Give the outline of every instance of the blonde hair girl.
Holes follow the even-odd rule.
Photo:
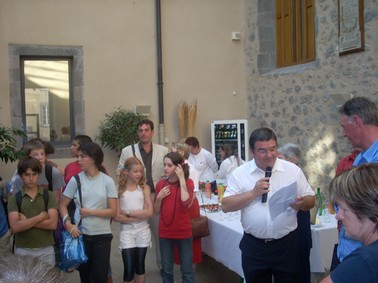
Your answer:
[[[114,220],[120,223],[120,248],[124,265],[124,274],[123,278],[124,282],[128,282],[145,283],[145,261],[147,249],[151,242],[151,232],[149,226],[148,220],[153,214],[153,207],[150,188],[146,183],[145,170],[141,161],[135,157],[130,157],[125,162],[124,166],[120,172],[118,193],[119,197],[119,209],[117,215]]]
[[[124,166],[120,171],[118,193],[120,197],[126,190],[127,183],[128,179],[128,173],[131,169],[133,166],[137,166],[138,165],[142,167],[143,167],[143,164],[138,158],[134,157],[129,157],[125,162]],[[138,183],[142,190],[143,190],[146,184],[146,181],[145,172],[143,169],[143,173]]]

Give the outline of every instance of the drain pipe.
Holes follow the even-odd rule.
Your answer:
[[[158,82],[157,80],[158,93],[159,127],[158,133],[159,137],[159,144],[165,144],[164,117],[164,110],[163,83],[162,60],[162,45],[161,22],[161,0],[156,0],[156,36],[157,58],[157,76]]]

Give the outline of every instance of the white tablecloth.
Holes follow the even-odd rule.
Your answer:
[[[239,246],[243,233],[243,229],[240,220],[240,212],[235,212],[226,214],[222,212],[207,213],[209,221],[210,236],[202,238],[202,251],[224,265],[244,278],[241,262],[241,253]],[[202,209],[200,214],[204,215]]]
[[[312,242],[313,246],[310,253],[310,258],[311,272],[323,273],[330,268],[334,246],[338,241],[337,220],[335,219],[335,215],[330,215],[326,222],[323,216],[319,217],[321,224],[311,225]]]
[[[239,248],[239,244],[243,234],[243,229],[240,220],[240,212],[226,213],[218,212],[207,213],[209,221],[210,236],[202,238],[202,251],[244,278],[241,262],[241,252]],[[334,215],[330,215],[330,222],[325,222],[321,216],[321,224],[316,225],[312,225],[311,229],[313,246],[310,257],[311,272],[323,272],[330,267],[334,244],[337,243],[338,235]],[[201,214],[204,215],[204,212],[201,208]]]

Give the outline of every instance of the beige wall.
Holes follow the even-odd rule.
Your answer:
[[[16,1],[0,0],[0,119],[5,125],[10,126],[9,72],[8,44],[82,46],[84,54],[84,79],[85,123],[86,133],[94,137],[97,133],[99,123],[107,112],[120,105],[131,110],[136,105],[151,105],[151,118],[155,123],[158,131],[158,109],[156,55],[155,2],[151,0],[136,1],[126,0],[103,1],[99,0],[70,0],[66,1],[52,0],[20,0]],[[246,92],[244,62],[243,4],[241,0],[167,0],[161,1],[162,19],[165,136],[170,142],[179,140],[179,131],[177,119],[177,107],[181,98],[190,103],[196,98],[198,102],[197,126],[195,133],[204,147],[210,149],[210,124],[212,119],[247,118]],[[109,171],[114,171],[117,161],[116,154],[105,149],[105,164]],[[1,175],[8,179],[16,164],[6,165],[0,163]],[[232,31],[241,31],[242,41],[231,41]],[[70,159],[56,160],[64,166]]]

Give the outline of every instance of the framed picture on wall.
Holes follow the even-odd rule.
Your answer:
[[[344,55],[349,53],[356,52],[364,50],[364,19],[363,15],[364,5],[363,0],[338,0],[338,26],[339,36],[338,40],[339,44],[339,55]]]

